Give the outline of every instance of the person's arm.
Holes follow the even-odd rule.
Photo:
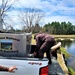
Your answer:
[[[8,71],[9,69],[9,68],[4,66],[0,66],[0,71]]]
[[[41,45],[40,38],[38,36],[36,39],[36,46],[35,51],[38,51],[40,49]]]
[[[36,40],[36,47],[34,51],[34,56],[36,56],[39,50],[41,45],[40,40],[39,36],[38,38],[37,36],[35,40]]]
[[[0,66],[0,71],[3,71],[14,72],[15,69],[17,69],[16,66],[9,67],[9,68],[4,66]]]

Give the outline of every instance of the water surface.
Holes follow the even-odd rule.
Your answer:
[[[65,41],[61,41],[62,43],[62,47],[65,47],[68,53],[69,52],[71,55],[72,53],[72,57],[70,57],[67,61],[68,65],[74,69],[75,71],[75,39],[74,41],[66,40]]]

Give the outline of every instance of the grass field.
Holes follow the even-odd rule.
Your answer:
[[[52,35],[52,36],[57,37],[61,38],[59,37],[68,38],[75,38],[75,35]]]

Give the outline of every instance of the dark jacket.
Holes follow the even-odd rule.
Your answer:
[[[52,37],[51,35],[48,34],[42,33],[36,35],[35,40],[36,40],[36,46],[38,47],[36,49],[38,49],[39,50],[41,46],[44,42],[50,42],[50,44],[53,44],[51,45],[52,47],[55,43],[54,37]],[[52,43],[51,43],[52,42]],[[43,47],[43,46],[42,47]]]

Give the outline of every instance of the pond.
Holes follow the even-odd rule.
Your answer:
[[[61,40],[62,46],[63,47],[65,47],[68,53],[69,52],[71,55],[72,53],[72,57],[67,60],[67,64],[75,70],[75,64],[74,66],[75,62],[75,40],[63,40],[62,42]]]

